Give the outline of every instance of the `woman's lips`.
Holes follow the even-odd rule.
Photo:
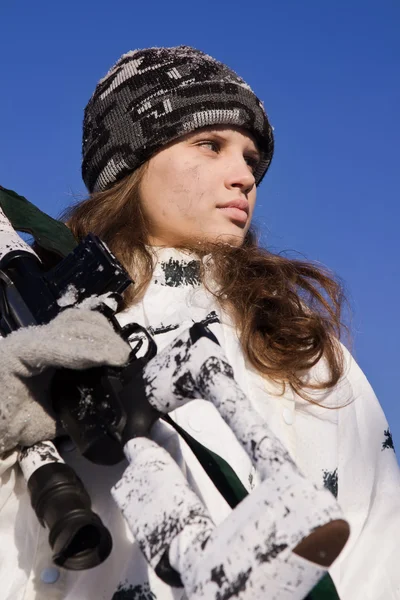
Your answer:
[[[247,212],[239,208],[230,206],[231,207],[221,207],[217,209],[225,213],[227,217],[234,221],[245,224],[247,222],[248,216]]]

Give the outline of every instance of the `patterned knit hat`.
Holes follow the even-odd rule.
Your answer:
[[[250,88],[236,73],[220,62],[192,47],[179,46],[171,48],[154,48],[132,51],[122,56],[115,65],[99,83],[85,110],[83,129],[82,161],[82,175],[89,192],[102,191],[136,169],[165,144],[199,128],[212,125],[231,125],[245,128],[254,136],[261,154],[261,160],[255,172],[256,185],[260,183],[268,168],[273,154],[273,137],[272,130],[262,104]]]

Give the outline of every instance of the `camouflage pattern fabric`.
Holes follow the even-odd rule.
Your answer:
[[[255,173],[256,184],[260,183],[270,164],[273,152],[273,137],[272,130],[262,103],[243,79],[225,65],[200,51],[188,46],[180,46],[172,48],[154,48],[132,51],[123,55],[102,80],[98,84],[85,110],[83,129],[82,161],[82,175],[89,192],[105,190],[118,180],[134,170],[165,144],[199,128],[212,125],[226,125],[242,127],[253,135],[261,153],[261,159]]]

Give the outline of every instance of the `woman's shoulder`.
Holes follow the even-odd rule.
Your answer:
[[[263,399],[258,403],[266,406],[266,400],[271,399],[268,403],[268,412],[289,410],[293,413],[292,420],[296,420],[296,416],[305,419],[316,419],[320,422],[338,423],[340,410],[353,405],[358,397],[363,396],[366,392],[370,393],[371,388],[365,376],[349,351],[343,344],[339,343],[337,351],[341,354],[342,366],[342,373],[336,384],[330,387],[324,387],[324,382],[329,380],[330,372],[328,360],[322,356],[316,364],[303,374],[302,379],[305,387],[300,390],[295,390],[288,384],[278,383],[259,373],[252,367],[246,364],[252,392],[257,392],[257,397]],[[353,411],[355,407],[349,409]]]
[[[336,423],[342,444],[345,439],[356,436],[358,440],[364,439],[367,446],[369,438],[375,434],[377,439],[384,438],[384,433],[388,428],[387,419],[376,395],[369,381],[353,355],[346,346],[340,344],[339,350],[342,354],[343,366],[342,375],[336,384],[332,387],[320,390],[311,390],[308,395],[308,400],[302,398],[299,394],[295,394],[296,413],[308,417],[316,417],[320,420],[325,420]],[[327,375],[329,367],[327,362],[323,357],[307,374],[307,381],[313,384],[323,382]]]

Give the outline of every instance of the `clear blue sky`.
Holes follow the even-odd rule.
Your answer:
[[[89,0],[64,2],[16,0],[1,3],[0,185],[17,190],[54,217],[75,198],[86,194],[80,175],[80,141],[83,110],[97,82],[121,54],[131,49],[153,46],[191,44],[225,62],[245,78],[265,104],[276,133],[276,152],[270,172],[260,187],[256,217],[263,234],[263,243],[275,251],[296,251],[331,268],[345,281],[353,311],[354,354],[374,387],[388,418],[400,454],[399,342],[399,297],[400,109],[400,3],[396,0],[352,0],[333,2],[326,0],[255,0],[248,2],[218,0],[151,2]]]

